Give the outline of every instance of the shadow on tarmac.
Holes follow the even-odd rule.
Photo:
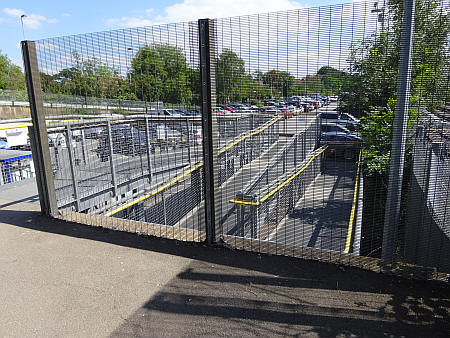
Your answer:
[[[150,237],[91,227],[44,217],[37,212],[0,210],[0,222],[40,231],[104,242],[127,247],[191,258],[193,262],[130,316],[121,323],[113,335],[118,337],[185,336],[283,336],[288,335],[330,337],[341,336],[418,336],[447,337],[449,329],[450,290],[447,285],[429,281],[412,281],[355,268],[345,267],[327,263],[253,253]]]

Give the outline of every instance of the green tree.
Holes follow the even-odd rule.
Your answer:
[[[136,90],[136,94],[139,99],[146,101],[161,101],[171,103],[176,103],[187,104],[191,103],[193,96],[191,85],[192,71],[188,66],[184,55],[181,49],[168,45],[154,45],[141,47],[132,61],[132,69],[130,75],[132,85]]]
[[[82,60],[81,56],[77,53],[73,52],[72,56],[74,60],[74,64],[71,68],[66,68],[54,75],[49,75],[41,72],[41,85],[44,92],[93,97],[127,99],[136,100],[137,98],[133,91],[130,90],[129,80],[123,79],[114,68],[102,64],[95,58],[90,58],[86,60]]]
[[[283,79],[281,75],[281,72],[277,70],[270,70],[263,75],[263,82],[270,90],[270,96],[271,98],[278,97],[282,96],[281,91],[282,93],[283,83]]]
[[[366,180],[364,185],[366,192],[364,196],[363,227],[361,248],[381,247],[384,208],[387,191],[392,135],[400,56],[403,13],[403,0],[388,0],[387,5],[386,23],[380,33],[354,44],[348,61],[350,65],[348,80],[344,84],[339,108],[362,115],[362,125],[364,160],[363,165]],[[448,101],[449,81],[449,53],[450,13],[442,8],[443,2],[438,0],[417,0],[416,4],[413,58],[411,80],[411,91],[409,131],[413,130],[413,124],[419,111],[424,108],[435,110]],[[403,182],[403,191],[407,192],[412,160],[411,143],[406,146]],[[407,195],[403,194],[403,204],[407,199]],[[362,254],[375,254],[373,250]],[[405,219],[400,218],[401,227]]]
[[[225,104],[236,101],[240,101],[244,98],[249,96],[249,92],[250,78],[246,75],[245,68],[245,62],[235,53],[230,50],[225,49],[220,55],[217,61],[216,70],[216,85],[218,104]]]
[[[388,16],[391,22],[380,34],[354,44],[351,48],[351,53],[348,61],[350,65],[351,80],[347,81],[343,89],[345,93],[341,102],[341,108],[353,111],[369,112],[370,107],[386,107],[389,100],[396,97],[397,80],[400,55],[400,49],[403,13],[403,0],[389,0],[388,5]],[[419,97],[421,104],[429,109],[434,110],[444,103],[448,96],[449,60],[449,54],[450,14],[442,8],[442,1],[436,0],[418,0],[416,5],[413,62],[411,90],[411,94]]]
[[[320,93],[324,95],[336,95],[340,92],[342,87],[348,82],[348,75],[347,73],[329,66],[322,66],[317,73],[317,75],[320,79]]]
[[[19,67],[13,64],[9,58],[5,55],[2,55],[0,49],[0,89],[15,90],[21,91],[25,90],[25,79],[24,75]]]

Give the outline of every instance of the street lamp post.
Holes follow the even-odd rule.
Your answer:
[[[25,40],[24,27],[23,22],[23,18],[26,18],[27,16],[26,14],[22,14],[20,17],[22,29],[23,36],[23,40]]]

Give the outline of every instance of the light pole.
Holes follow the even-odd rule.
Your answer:
[[[20,17],[22,29],[23,36],[23,40],[25,40],[24,27],[23,22],[23,18],[25,18],[28,16],[24,14],[23,13]]]
[[[386,6],[385,5],[385,0],[383,2],[383,7],[381,8],[378,7],[378,2],[377,0],[374,4],[374,9],[371,10],[372,13],[376,13],[378,16],[377,22],[381,22],[381,31],[384,32],[385,13]]]
[[[133,49],[132,47],[128,47],[127,50],[127,77],[129,81],[130,85],[131,83],[131,77],[132,61],[132,57]]]

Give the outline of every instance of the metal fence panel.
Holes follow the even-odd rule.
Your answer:
[[[103,32],[41,40],[36,42],[51,162],[58,210],[63,218],[114,229],[184,240],[216,242],[239,249],[328,261],[421,277],[445,278],[449,271],[448,189],[449,185],[448,137],[450,4],[448,0],[413,1],[416,6],[412,61],[399,76],[401,34],[413,28],[406,25],[404,7],[398,2],[361,1],[345,4],[278,12]],[[388,174],[392,168],[405,175],[397,183],[398,198],[386,204],[389,184],[394,183]],[[409,119],[403,127],[393,131],[395,106],[409,109]],[[401,146],[391,159],[392,141],[398,138],[404,139],[405,147]],[[401,213],[385,218],[386,210],[396,210],[399,202]],[[398,90],[409,87],[411,92]]]

